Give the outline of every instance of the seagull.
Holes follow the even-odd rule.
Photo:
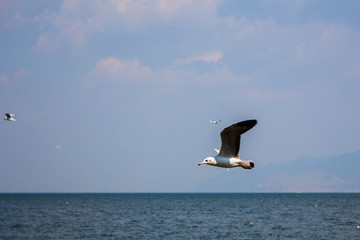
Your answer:
[[[222,120],[216,121],[210,120],[210,123],[217,124],[219,124],[221,121]]]
[[[16,115],[14,114],[5,113],[5,117],[4,120],[11,121],[16,121],[13,117]]]
[[[59,149],[63,146],[61,145],[56,145],[56,148]]]
[[[224,128],[220,134],[222,144],[220,149],[214,149],[218,154],[212,157],[208,157],[203,160],[198,166],[205,164],[213,166],[221,167],[226,168],[241,167],[245,169],[250,169],[254,168],[254,164],[252,160],[245,161],[247,160],[241,160],[238,155],[240,144],[241,135],[252,128],[257,124],[257,120],[248,120],[239,122],[228,127]]]

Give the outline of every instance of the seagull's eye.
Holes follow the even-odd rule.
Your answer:
[[[204,160],[207,162],[209,160]]]

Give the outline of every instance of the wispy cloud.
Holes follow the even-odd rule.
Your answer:
[[[69,44],[74,46],[83,44],[89,36],[97,32],[107,31],[114,32],[130,31],[136,32],[142,29],[147,29],[151,26],[162,25],[166,25],[170,19],[178,18],[185,19],[192,16],[198,19],[206,18],[216,15],[216,8],[219,3],[219,0],[207,0],[202,2],[191,0],[178,1],[174,0],[167,1],[163,0],[147,1],[112,0],[91,2],[82,0],[76,1],[64,0],[59,13],[51,14],[46,11],[33,19],[38,23],[45,22],[53,26],[53,30],[44,32],[40,35],[35,48],[41,52],[49,54],[60,48],[61,46]]]
[[[172,86],[176,88],[181,85],[190,85],[195,86],[201,84],[217,84],[232,83],[245,84],[250,80],[251,76],[240,76],[233,73],[226,67],[224,66],[212,70],[208,72],[196,72],[192,70],[181,70],[174,68],[164,68],[152,69],[151,67],[142,65],[138,59],[128,60],[119,59],[114,57],[108,57],[99,60],[94,69],[88,72],[87,77],[87,85],[91,86],[95,84],[100,84],[105,81],[114,83],[129,82],[143,82],[162,83],[168,87]]]
[[[105,77],[117,80],[118,81],[128,81],[140,79],[145,79],[149,77],[151,73],[150,67],[140,65],[140,61],[136,59],[128,61],[129,60],[123,60],[112,57],[108,57],[99,60],[94,70],[90,72],[90,76],[95,77]]]
[[[10,85],[13,80],[26,77],[28,74],[26,70],[24,69],[19,69],[13,74],[9,76],[5,74],[1,74],[0,77],[0,85],[3,86]]]
[[[28,75],[27,71],[24,69],[19,69],[18,71],[13,74],[13,76],[16,80],[16,78],[20,78],[24,77]]]
[[[271,17],[256,17],[250,18],[244,15],[240,18],[231,15],[225,16],[219,16],[217,9],[221,2],[216,0],[209,0],[204,3],[195,0],[175,1],[156,0],[152,1],[138,1],[116,0],[89,2],[84,0],[74,1],[64,0],[59,11],[52,13],[45,11],[33,20],[39,23],[44,22],[51,28],[44,27],[45,31],[39,36],[35,48],[39,51],[46,54],[54,53],[64,46],[77,47],[89,42],[89,37],[102,33],[117,32],[125,35],[144,34],[149,37],[151,29],[157,29],[170,26],[174,29],[180,29],[184,32],[182,40],[171,43],[171,49],[180,49],[187,55],[177,55],[170,61],[178,65],[188,65],[200,62],[212,64],[225,63],[224,55],[228,61],[224,65],[241,76],[241,71],[248,76],[261,73],[267,80],[269,75],[273,76],[277,75],[277,80],[272,84],[273,88],[285,81],[298,81],[301,74],[303,81],[311,81],[315,72],[333,76],[336,69],[327,67],[337,65],[339,57],[344,59],[336,72],[347,71],[351,67],[353,74],[357,73],[354,63],[359,62],[360,53],[358,48],[359,30],[339,24],[324,22],[303,22],[296,25],[279,22]],[[256,91],[252,92],[252,97],[275,98],[276,93],[264,89],[264,92]],[[143,56],[135,55],[133,51],[129,58],[143,60]],[[268,4],[275,4],[284,5],[282,1],[268,1]],[[287,8],[297,4],[284,4]],[[317,65],[317,70],[307,71]],[[217,49],[221,42],[221,51]],[[209,48],[215,50],[206,52]],[[192,55],[199,52],[203,54]],[[317,79],[314,81],[326,81]]]
[[[31,23],[31,18],[27,17],[22,14],[22,6],[21,2],[13,1],[4,1],[0,0],[0,30],[6,29],[9,28],[20,28],[29,23]]]
[[[198,61],[202,61],[208,63],[217,63],[222,61],[223,56],[222,52],[218,51],[211,51],[197,56],[193,56],[185,59],[181,59],[176,61],[176,64],[190,64]]]
[[[2,74],[0,76],[0,84],[3,86],[10,84],[8,83],[10,82],[8,77],[6,76],[8,75]]]
[[[36,50],[45,54],[50,55],[56,52],[61,46],[65,45],[78,46],[83,45],[86,41],[86,37],[89,32],[89,27],[81,21],[75,21],[77,22],[72,22],[63,27],[58,31],[52,32],[54,31],[45,32],[40,35],[34,47]]]

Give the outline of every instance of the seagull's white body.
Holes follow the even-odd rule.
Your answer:
[[[13,117],[16,115],[14,114],[5,113],[5,117],[4,120],[11,121],[16,121]]]
[[[221,121],[222,120],[216,121],[210,120],[210,123],[217,124],[219,124]]]
[[[214,149],[218,154],[212,157],[208,157],[204,159],[204,161],[198,164],[199,166],[205,164],[218,167],[226,168],[241,167],[245,169],[250,169],[254,168],[254,163],[250,160],[241,160],[238,155],[239,150],[240,146],[240,141],[241,135],[252,128],[257,124],[257,120],[248,120],[246,121],[240,122],[232,125],[224,129],[220,134],[222,143],[221,149]]]
[[[219,167],[228,168],[238,167],[240,166],[246,169],[251,169],[249,165],[248,167],[248,161],[241,160],[239,157],[235,157],[229,158],[216,155],[217,156],[207,158],[208,162],[208,165],[211,165]],[[214,149],[219,155],[220,149],[216,148]],[[211,161],[208,160],[212,159],[211,160]]]
[[[231,157],[233,158],[224,157],[217,155],[213,157],[209,157],[204,160],[206,164],[219,167],[225,168],[242,167],[246,169],[250,169],[253,168],[254,164],[253,165],[252,161],[248,161],[242,160],[239,158]]]

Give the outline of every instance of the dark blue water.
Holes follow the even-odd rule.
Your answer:
[[[0,194],[0,239],[360,239],[360,228],[356,228],[360,223],[360,194],[261,194],[256,194]],[[255,223],[250,224],[249,220]]]

